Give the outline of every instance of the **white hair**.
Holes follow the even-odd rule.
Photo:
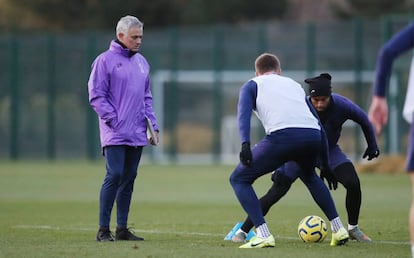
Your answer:
[[[136,26],[140,28],[143,28],[143,23],[137,18],[133,16],[129,15],[122,17],[118,22],[116,28],[116,34],[117,36],[120,32],[126,34],[127,34],[130,28]]]

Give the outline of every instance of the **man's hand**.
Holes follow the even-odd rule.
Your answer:
[[[154,137],[151,136],[149,139],[150,144],[155,146],[158,145],[159,141],[159,133],[158,131],[154,131]]]
[[[374,96],[371,103],[368,114],[369,119],[373,125],[378,136],[379,135],[380,135],[384,126],[387,124],[388,120],[388,106],[387,101],[385,97]]]
[[[321,167],[320,170],[320,177],[323,181],[326,179],[328,186],[330,190],[336,190],[338,186],[338,182],[336,177],[332,171],[331,172],[330,168],[325,168]]]
[[[253,160],[252,153],[250,147],[250,143],[248,142],[244,142],[243,144],[242,142],[241,150],[239,155],[240,159],[240,162],[244,165],[249,166],[252,164]]]
[[[363,159],[367,158],[367,160],[371,160],[378,157],[380,153],[379,149],[377,147],[373,148],[369,146],[368,146],[363,155]]]

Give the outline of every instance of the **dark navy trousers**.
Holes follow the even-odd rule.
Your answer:
[[[273,171],[289,161],[295,161],[304,173],[304,177],[310,179],[309,182],[311,189],[318,189],[325,188],[329,195],[329,191],[320,178],[316,179],[317,175],[315,171],[315,167],[320,155],[321,147],[321,134],[319,130],[306,128],[289,128],[276,131],[266,136],[257,144],[252,148],[253,162],[250,166],[246,166],[240,163],[238,165],[230,176],[230,182],[238,200],[256,227],[265,223],[260,203],[254,190],[252,185],[256,179],[264,175]]]
[[[116,200],[117,212],[117,227],[127,227],[129,210],[134,186],[134,182],[138,172],[137,171],[143,148],[142,146],[135,147],[123,145],[118,146],[108,146],[104,148],[104,155],[106,159],[106,175],[100,191],[100,198],[99,219],[100,227],[104,227],[109,228],[110,224],[111,214],[114,203]]]
[[[279,168],[277,173],[281,173],[290,178],[292,182],[293,182],[299,177],[308,189],[317,205],[319,206],[329,220],[335,219],[338,215],[335,204],[329,191],[327,187],[316,173],[310,176],[305,176],[304,172],[301,170],[295,162],[287,162],[283,167]],[[274,185],[271,187],[275,187]]]

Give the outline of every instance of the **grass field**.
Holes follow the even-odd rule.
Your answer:
[[[99,243],[95,241],[98,217],[98,196],[104,173],[104,166],[102,162],[91,163],[80,161],[66,162],[32,162],[12,163],[3,161],[0,165],[0,258],[27,257],[144,257],[150,258],[163,257],[305,257],[410,257],[410,250],[407,224],[408,218],[408,209],[411,197],[408,176],[404,174],[386,175],[360,174],[363,191],[363,203],[360,219],[360,226],[375,242],[370,244],[351,242],[344,246],[329,247],[330,233],[324,243],[314,244],[305,244],[300,241],[296,232],[298,222],[306,215],[315,214],[325,218],[300,181],[296,182],[289,193],[270,212],[266,220],[276,239],[276,248],[253,250],[238,249],[238,245],[222,239],[236,222],[244,219],[244,215],[227,180],[233,166],[191,166],[143,165],[140,169],[134,192],[129,221],[135,232],[146,239],[144,242],[125,242]],[[333,195],[343,222],[347,222],[344,206],[344,190],[341,186]],[[270,178],[266,176],[255,183],[255,188],[260,196],[270,187]]]

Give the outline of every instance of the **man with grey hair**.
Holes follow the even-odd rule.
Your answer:
[[[96,237],[97,241],[129,240],[138,241],[144,239],[135,235],[128,227],[128,217],[134,184],[143,149],[148,143],[155,145],[159,142],[158,126],[152,105],[152,96],[150,88],[150,67],[146,59],[138,52],[143,36],[143,23],[133,16],[125,16],[120,19],[116,28],[117,39],[111,42],[108,50],[100,54],[93,62],[90,77],[88,82],[89,102],[99,118],[100,137],[102,152],[106,160],[106,174],[100,191],[99,222],[99,229]],[[117,226],[114,238],[110,229],[111,214],[115,201],[117,208]],[[147,126],[153,127],[155,132],[147,139]]]

